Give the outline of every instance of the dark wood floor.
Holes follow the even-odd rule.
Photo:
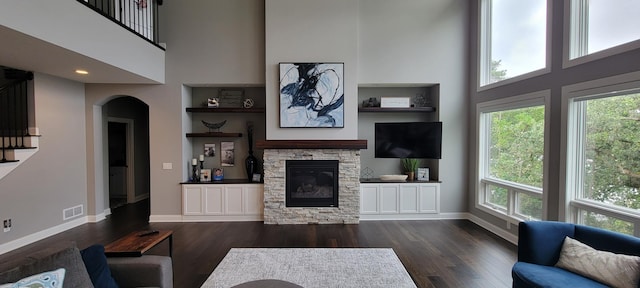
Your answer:
[[[418,287],[511,287],[510,269],[516,259],[516,246],[498,237],[467,220],[387,221],[364,221],[357,225],[265,225],[260,222],[148,223],[149,203],[145,201],[113,209],[113,214],[104,221],[83,225],[5,254],[0,256],[0,260],[11,258],[75,241],[80,249],[96,243],[107,244],[135,230],[156,229],[174,230],[173,262],[175,288],[199,287],[232,247],[320,247],[324,248],[359,247],[393,248]],[[155,254],[168,254],[168,243],[162,243],[149,252]]]

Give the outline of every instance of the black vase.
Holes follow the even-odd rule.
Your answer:
[[[258,159],[254,156],[252,151],[249,151],[249,155],[247,156],[245,160],[245,164],[248,180],[251,182],[253,179],[253,174],[257,172],[258,170]]]

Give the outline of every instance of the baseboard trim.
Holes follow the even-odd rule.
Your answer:
[[[468,213],[468,219],[472,222],[493,233],[498,236],[512,243],[513,244],[517,245],[518,241],[518,237],[501,228],[482,219],[472,214]]]
[[[182,222],[232,222],[255,221],[264,221],[263,215],[235,215],[213,216],[206,215],[200,216],[195,216],[189,215],[191,216],[182,216]]]
[[[110,215],[110,209],[107,209],[102,212],[102,213],[95,215],[89,215],[88,218],[88,222],[91,223],[96,223],[105,220],[107,215]]]
[[[181,215],[150,215],[149,218],[149,222],[184,222],[182,218],[184,217]]]
[[[88,217],[81,217],[76,219],[75,219],[47,229],[34,233],[0,245],[0,255],[8,252],[22,247],[46,238],[65,231],[79,226],[88,222]]]
[[[360,221],[377,221],[400,220],[449,220],[464,219],[468,219],[467,213],[440,213],[436,214],[385,214],[360,214]]]

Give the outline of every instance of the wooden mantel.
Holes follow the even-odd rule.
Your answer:
[[[263,149],[367,149],[367,140],[266,140],[262,141],[257,141],[256,148]]]

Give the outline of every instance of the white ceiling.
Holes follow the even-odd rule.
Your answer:
[[[52,44],[16,31],[0,25],[0,65],[28,71],[44,73],[71,80],[83,83],[110,83],[133,84],[160,84],[160,83],[122,69]],[[82,75],[75,73],[75,69],[81,69],[89,71],[89,75]]]

